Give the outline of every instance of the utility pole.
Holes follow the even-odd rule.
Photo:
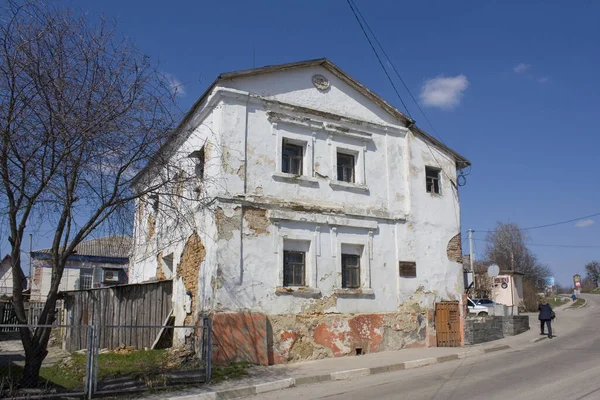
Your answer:
[[[473,232],[475,232],[471,229],[469,229],[468,232],[469,236],[470,258],[470,271],[473,272],[474,272],[474,266],[473,268],[474,262],[473,243]]]

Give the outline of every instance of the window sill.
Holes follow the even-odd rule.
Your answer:
[[[334,290],[334,292],[336,296],[341,297],[374,297],[374,290],[370,288],[365,288],[349,289],[339,288]]]
[[[321,290],[317,288],[305,287],[277,287],[274,294],[281,295],[289,295],[297,297],[321,297]]]
[[[369,189],[367,185],[352,183],[344,182],[346,181],[331,180],[329,183],[331,187],[335,188],[350,189],[364,191],[368,191]]]
[[[303,175],[298,175],[280,172],[276,172],[272,174],[272,177],[276,179],[283,180],[291,182],[305,183],[314,184],[318,183],[318,182],[317,178],[307,176]]]

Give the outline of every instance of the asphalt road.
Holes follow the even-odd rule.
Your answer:
[[[514,399],[541,400],[556,399],[583,400],[600,399],[600,295],[587,295],[588,305],[582,309],[562,311],[553,325],[557,337],[531,344],[516,350],[453,361],[422,368],[363,377],[343,381],[333,382],[288,389],[255,397],[262,399],[283,399],[287,400],[302,399],[402,399],[421,400]],[[536,331],[539,326],[531,326]]]

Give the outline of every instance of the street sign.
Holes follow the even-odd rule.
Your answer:
[[[487,270],[487,273],[489,277],[495,277],[499,275],[500,270],[498,265],[493,264],[489,266]]]

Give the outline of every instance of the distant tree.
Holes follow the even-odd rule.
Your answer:
[[[598,287],[600,282],[600,263],[596,261],[594,261],[587,263],[585,267],[586,273],[586,277],[594,283],[596,287]]]
[[[521,230],[517,224],[511,223],[504,223],[498,222],[494,230],[488,233],[486,237],[485,259],[488,264],[495,264],[499,266],[501,270],[520,272],[524,274],[524,279],[529,282],[533,291],[543,291],[545,284],[545,278],[551,275],[549,268],[539,262],[536,255],[527,248],[526,243],[529,239],[524,231]]]

